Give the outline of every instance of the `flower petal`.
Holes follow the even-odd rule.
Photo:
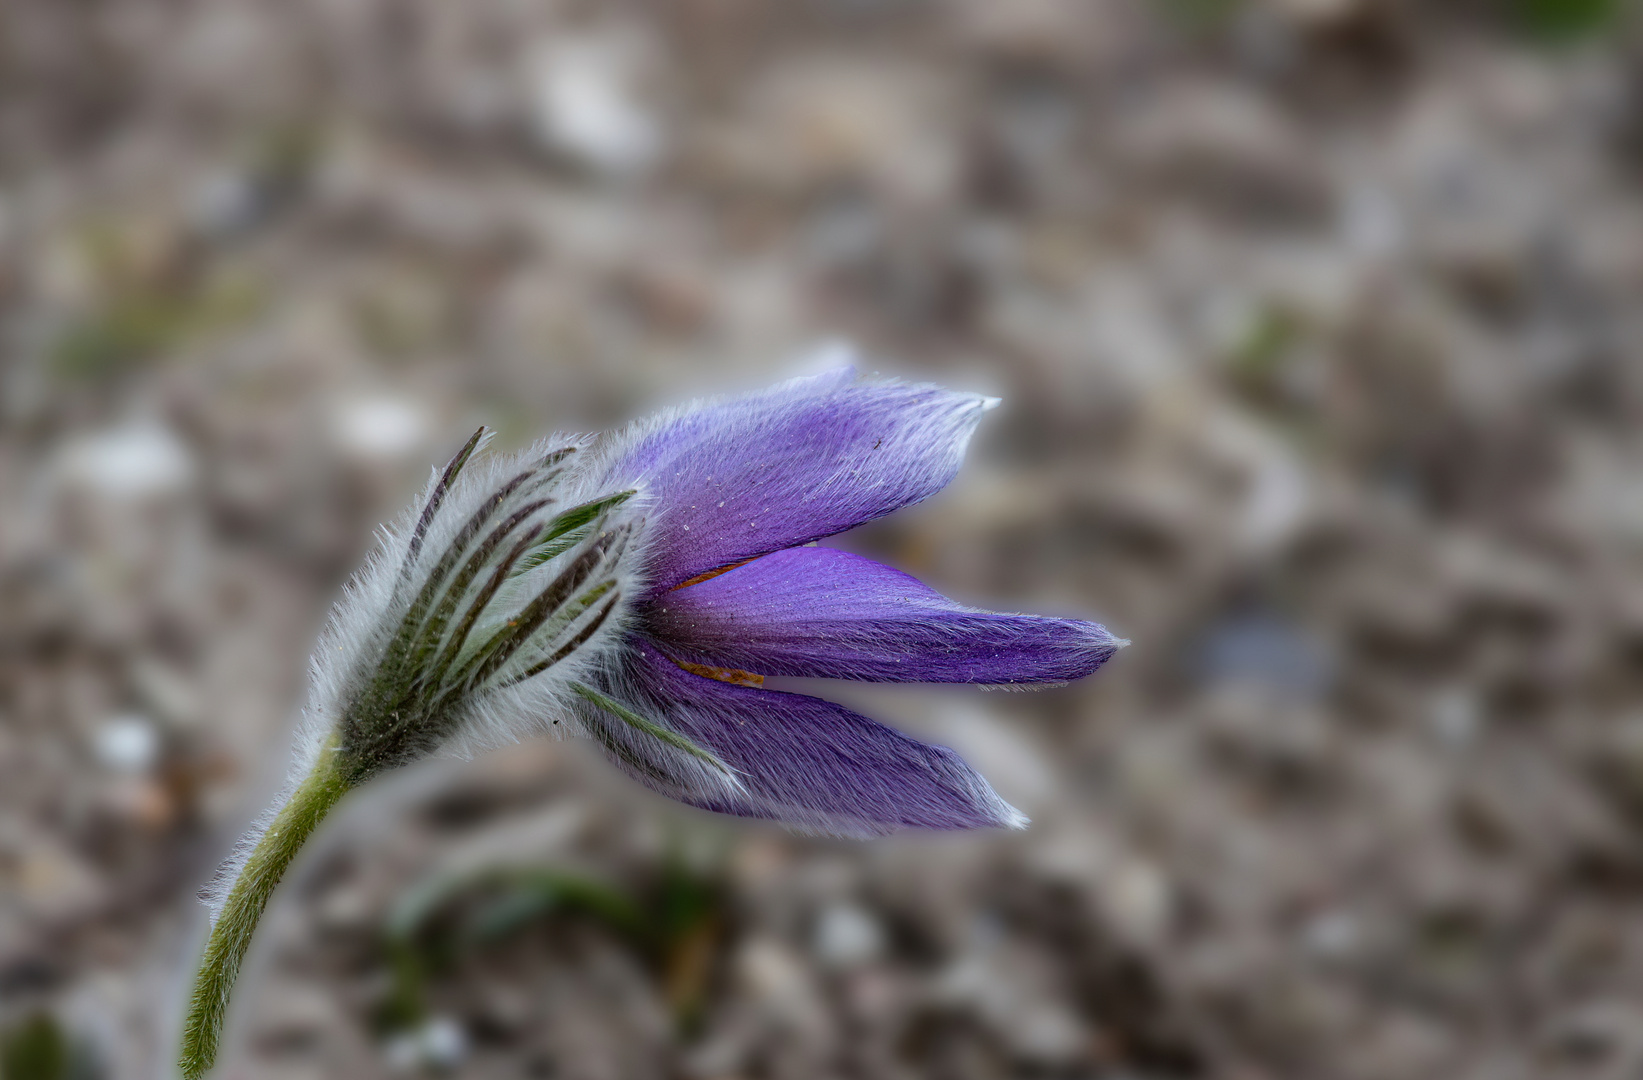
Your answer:
[[[695,576],[742,560],[838,533],[934,494],[951,480],[988,399],[928,385],[849,382],[849,372],[790,381],[760,393],[701,404],[642,423],[613,437],[603,449],[603,483],[644,487],[653,509],[652,589],[659,593]]]
[[[766,675],[803,676],[886,682],[958,682],[1003,685],[1070,681],[1087,676],[1124,644],[1096,623],[1039,616],[992,613],[956,604],[909,575],[856,555],[821,546],[775,551],[710,579],[655,597],[645,616],[649,627],[675,659]]]
[[[628,677],[608,690],[630,708],[711,753],[734,772],[739,791],[716,785],[692,789],[674,774],[634,766],[620,755],[615,762],[638,781],[690,805],[739,816],[775,820],[808,830],[848,836],[881,835],[904,828],[959,829],[1025,825],[1025,818],[1001,800],[981,777],[948,748],[922,743],[833,703],[811,697],[732,685],[686,672],[661,655],[651,642],[635,637],[625,667]]]

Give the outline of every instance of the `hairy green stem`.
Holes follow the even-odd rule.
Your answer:
[[[353,784],[333,738],[322,750],[316,765],[275,817],[267,832],[260,838],[234,882],[208,938],[185,1023],[179,1064],[183,1078],[194,1080],[204,1077],[214,1065],[231,992],[255,931],[270,898],[299,849]]]

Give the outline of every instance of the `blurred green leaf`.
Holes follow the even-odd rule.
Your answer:
[[[5,1033],[0,1044],[0,1080],[67,1080],[70,1074],[70,1053],[68,1039],[54,1018],[44,1013],[37,1013]]]
[[[643,938],[646,921],[636,903],[613,887],[583,875],[536,867],[497,867],[468,874],[433,877],[413,888],[391,910],[385,929],[389,939],[409,943],[428,931],[438,915],[461,901],[483,893],[490,901],[480,909],[491,913],[481,918],[470,912],[459,924],[461,939],[472,942],[490,941],[517,928],[534,915],[558,908],[590,914],[628,938]],[[523,918],[511,921],[497,916],[503,909],[532,912]]]
[[[426,1017],[426,987],[431,977],[469,951],[502,941],[546,917],[580,915],[607,928],[643,958],[657,973],[681,1026],[688,1027],[698,1018],[722,927],[723,890],[714,876],[691,867],[683,858],[673,857],[654,886],[637,895],[591,876],[549,867],[492,867],[472,872],[431,877],[412,888],[392,907],[384,924],[384,937],[393,976],[392,988],[378,1011],[379,1024],[390,1031],[415,1025]]]
[[[94,380],[108,378],[198,336],[237,324],[254,314],[259,305],[259,295],[248,283],[223,280],[174,292],[154,286],[141,286],[113,294],[103,305],[69,326],[55,344],[50,355],[52,369],[63,378]]]
[[[1625,6],[1624,0],[1514,0],[1513,5],[1517,18],[1533,36],[1550,43],[1567,43],[1594,37],[1618,26],[1619,18]]]
[[[723,928],[724,894],[717,880],[696,871],[678,856],[669,860],[655,900],[665,992],[679,1027],[689,1034],[698,1029],[703,1016],[708,980]]]
[[[96,1080],[104,1074],[90,1045],[72,1037],[50,1013],[37,1012],[0,1034],[0,1080]]]
[[[1229,373],[1235,382],[1247,392],[1269,393],[1282,375],[1283,368],[1303,330],[1300,320],[1284,306],[1269,304],[1259,314],[1240,341],[1235,345],[1229,358]]]
[[[540,867],[491,867],[472,872],[430,877],[409,890],[390,911],[383,930],[393,978],[391,991],[378,1011],[378,1024],[389,1031],[413,1026],[426,1016],[426,983],[433,973],[472,949],[503,939],[553,912],[591,916],[643,953],[650,949],[649,921],[638,903],[614,887],[586,875]]]
[[[722,904],[723,899],[717,882],[693,871],[680,860],[670,860],[664,873],[655,904],[657,911],[658,930],[663,942],[675,941],[691,933],[705,920],[713,916]]]

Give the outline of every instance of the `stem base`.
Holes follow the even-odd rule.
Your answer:
[[[265,833],[260,837],[233,883],[208,937],[184,1026],[179,1066],[184,1080],[201,1080],[214,1065],[232,991],[256,928],[271,897],[297,853],[328,814],[353,785],[333,739],[324,746],[313,769],[277,813]]]

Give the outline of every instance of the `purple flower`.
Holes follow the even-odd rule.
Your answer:
[[[847,370],[670,412],[604,437],[550,439],[518,454],[479,461],[483,429],[459,451],[350,584],[314,654],[311,696],[288,788],[225,866],[212,896],[213,922],[185,1025],[180,1067],[189,1080],[211,1069],[236,976],[269,898],[305,840],[343,797],[376,774],[439,752],[461,754],[533,734],[577,729],[597,740],[624,771],[656,790],[698,807],[836,834],[869,836],[907,827],[946,829],[1022,825],[1026,821],[950,750],[925,744],[825,700],[762,688],[767,676],[1024,685],[1066,681],[1092,673],[1124,643],[1090,622],[978,611],[949,601],[903,573],[813,543],[928,497],[950,481],[988,399],[927,386],[860,382]]]
[[[542,732],[580,731],[596,739],[625,772],[664,794],[699,807],[843,835],[872,835],[907,827],[947,829],[1022,824],[1025,820],[949,749],[923,743],[825,700],[762,688],[767,676],[1022,686],[1078,679],[1100,667],[1123,643],[1092,622],[980,611],[951,602],[899,571],[813,543],[922,500],[948,484],[990,399],[925,385],[859,381],[846,369],[661,414],[599,438],[551,438],[519,454],[480,461],[483,430],[460,451],[350,587],[316,656],[308,735],[292,777],[293,788],[322,761],[350,788],[383,770],[438,752],[462,754]]]
[[[859,382],[848,369],[662,415],[605,438],[590,451],[595,486],[643,492],[644,581],[627,612],[622,642],[592,674],[577,710],[581,722],[630,776],[672,798],[707,809],[841,835],[874,835],[909,827],[944,829],[1023,825],[1026,820],[950,749],[923,743],[824,699],[762,688],[766,676],[1021,686],[1063,682],[1092,673],[1125,643],[1092,622],[980,611],[952,602],[900,571],[814,542],[925,499],[950,482],[989,399],[922,385]],[[628,715],[682,737],[726,768],[734,782],[701,786],[700,756],[652,737]]]

